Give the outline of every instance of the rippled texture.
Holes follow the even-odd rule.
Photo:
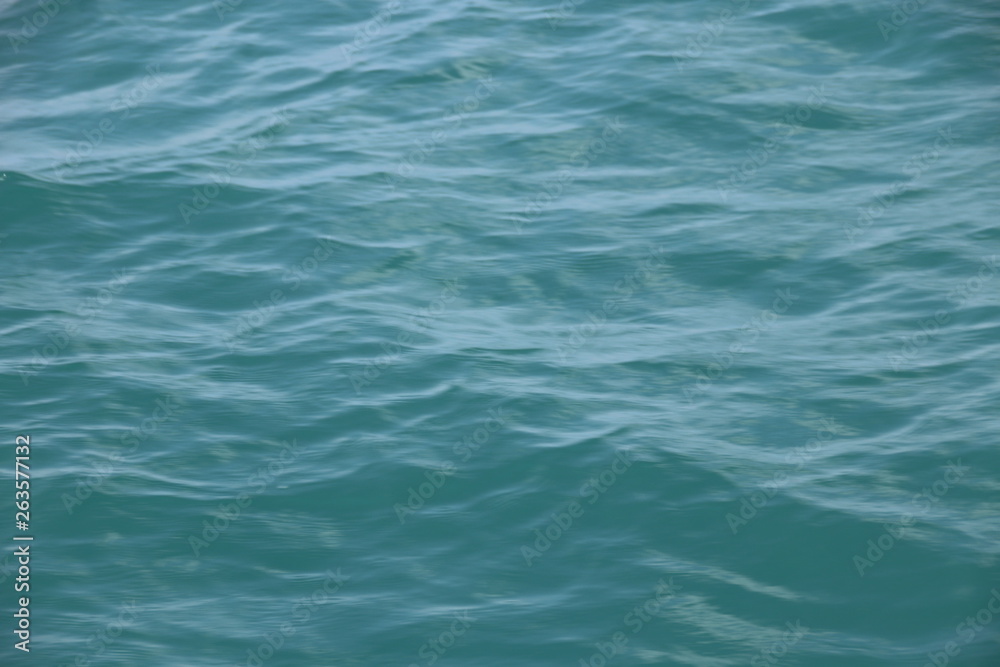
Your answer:
[[[0,207],[2,220],[5,470],[19,432],[32,435],[32,655],[14,650],[11,616],[3,622],[2,664],[163,666],[413,665],[798,665],[812,667],[999,663],[999,528],[997,219],[999,10],[995,3],[588,2],[468,2],[141,4],[107,0],[84,2],[2,2]],[[1,564],[4,609],[14,608],[12,541]],[[9,486],[0,503],[13,535],[13,496]]]

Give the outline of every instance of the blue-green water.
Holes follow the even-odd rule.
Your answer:
[[[530,2],[194,3],[0,2],[0,141],[3,465],[0,664],[165,666],[730,666],[996,665],[1000,655],[998,207],[1000,8],[991,2]],[[13,535],[30,535],[30,654],[14,648],[17,565]],[[31,526],[15,529],[15,436],[30,434]]]

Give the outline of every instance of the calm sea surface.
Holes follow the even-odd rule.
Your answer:
[[[0,665],[162,667],[399,666],[989,667],[1000,664],[1000,226],[1000,5],[982,0],[874,2],[400,0],[316,3],[0,1],[0,238],[2,481],[0,497]],[[13,480],[16,436],[30,435],[30,524],[17,529]],[[30,654],[15,648],[15,610],[30,596]],[[17,547],[30,543],[30,592],[17,592]]]

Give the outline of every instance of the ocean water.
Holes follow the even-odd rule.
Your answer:
[[[0,226],[3,465],[0,665],[171,667],[350,666],[991,666],[1000,664],[1000,423],[998,253],[1000,6],[986,1],[820,2],[385,1],[312,3],[0,1]],[[17,529],[14,485],[16,436],[30,435],[30,522]],[[30,595],[30,652],[16,649],[19,597]],[[29,592],[18,592],[18,549],[30,544]]]

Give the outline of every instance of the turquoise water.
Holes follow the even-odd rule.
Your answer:
[[[18,531],[12,487],[0,495],[0,516],[9,522],[0,566],[2,665],[257,666],[262,665],[785,666],[996,665],[1000,651],[1000,554],[997,207],[1000,8],[989,2],[527,2],[244,3],[56,2],[2,2],[0,151],[4,469],[13,471],[16,435],[30,434],[31,526]],[[16,564],[14,535],[31,536],[30,653],[15,649]]]

